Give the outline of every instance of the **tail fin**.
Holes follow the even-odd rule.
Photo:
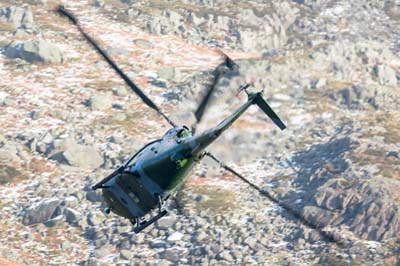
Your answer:
[[[282,130],[283,130],[287,127],[286,126],[272,109],[268,104],[262,97],[261,93],[257,93],[256,97],[254,102],[260,107],[265,114],[269,116],[270,119]]]

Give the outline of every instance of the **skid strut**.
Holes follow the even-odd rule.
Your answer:
[[[139,233],[140,232],[144,229],[158,220],[167,214],[167,211],[165,210],[163,210],[160,212],[155,216],[150,219],[151,220],[140,222],[140,218],[136,218],[132,221],[131,219],[132,224],[136,225],[135,229],[133,230],[135,233]]]
[[[133,220],[131,220],[132,224],[133,224],[136,226],[134,230],[135,233],[138,233],[161,218],[167,214],[167,211],[162,209],[163,205],[163,201],[162,198],[160,194],[155,194],[156,198],[157,196],[158,206],[158,213],[155,217],[154,215],[150,220],[140,222],[140,218],[138,217],[137,217]]]

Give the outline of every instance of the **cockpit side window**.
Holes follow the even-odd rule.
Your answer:
[[[190,130],[185,126],[178,132],[177,137],[180,138],[184,138],[191,137],[192,135]]]

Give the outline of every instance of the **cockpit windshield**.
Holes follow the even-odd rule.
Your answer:
[[[179,127],[173,128],[167,131],[165,134],[163,138],[167,138],[176,137],[180,139],[185,138],[193,136],[192,135],[191,131],[185,126],[181,127]]]

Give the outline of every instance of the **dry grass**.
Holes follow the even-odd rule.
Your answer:
[[[3,185],[9,183],[15,183],[25,179],[25,175],[19,171],[15,168],[7,165],[1,165],[0,163],[0,185]]]
[[[200,185],[193,185],[193,183],[189,187],[188,185],[183,189],[180,196],[181,196],[182,207],[185,208],[185,205],[193,205],[194,209],[198,211],[204,211],[206,210],[212,214],[218,215],[222,215],[237,207],[236,194],[234,191],[207,185],[208,184]],[[197,195],[202,195],[206,197],[206,201],[199,202],[192,200],[186,193],[193,193]]]
[[[16,30],[14,26],[11,24],[7,22],[1,21],[0,19],[0,32],[4,31],[8,31],[12,32]]]

